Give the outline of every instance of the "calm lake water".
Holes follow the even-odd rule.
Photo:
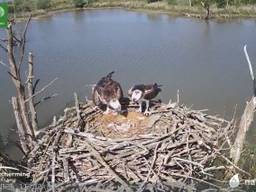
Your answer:
[[[44,125],[51,119],[53,115],[62,111],[66,104],[73,102],[73,92],[78,92],[81,98],[90,97],[90,89],[89,85],[94,83],[101,77],[112,70],[116,71],[114,78],[119,81],[125,90],[135,83],[149,83],[156,82],[163,85],[163,90],[159,98],[166,102],[171,98],[175,101],[177,89],[180,89],[181,102],[196,109],[209,109],[209,113],[213,114],[217,113],[229,119],[237,103],[239,115],[244,108],[245,100],[250,98],[252,91],[252,83],[249,76],[248,68],[243,51],[243,45],[247,44],[250,57],[256,68],[256,20],[211,21],[207,22],[201,20],[186,18],[177,18],[162,14],[152,14],[115,9],[110,10],[98,10],[64,13],[38,20],[33,20],[28,30],[28,50],[33,50],[35,57],[36,75],[41,79],[40,83],[41,87],[56,77],[60,78],[44,95],[48,93],[59,93],[58,97],[46,102],[38,107],[40,124]],[[0,130],[2,142],[1,146],[8,150],[12,145],[9,141],[13,139],[13,133],[14,121],[9,100],[14,93],[13,86],[4,67],[0,66]],[[253,141],[256,135],[253,126],[249,140]],[[1,49],[0,55],[1,59],[4,54]]]

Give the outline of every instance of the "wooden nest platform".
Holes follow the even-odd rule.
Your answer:
[[[105,115],[89,101],[80,104],[76,99],[76,106],[64,110],[64,115],[57,120],[55,117],[52,124],[37,134],[38,144],[28,156],[28,161],[34,183],[46,184],[50,182],[52,188],[56,191],[80,188],[81,191],[144,191],[148,190],[163,191],[175,191],[179,188],[187,191],[196,190],[198,183],[215,188],[222,188],[206,181],[215,177],[215,171],[224,170],[228,168],[220,165],[217,167],[213,162],[218,158],[223,158],[226,162],[231,163],[225,156],[228,149],[229,139],[233,133],[233,123],[218,117],[206,114],[202,111],[190,109],[182,105],[175,103],[163,104],[158,102],[154,103],[149,116],[145,116],[136,112],[137,105],[127,105],[128,113],[122,116]]]

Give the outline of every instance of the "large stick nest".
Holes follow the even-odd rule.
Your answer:
[[[181,188],[188,190],[195,190],[197,183],[203,183],[214,188],[219,187],[205,181],[214,178],[216,170],[226,169],[222,166],[215,166],[214,161],[219,157],[226,159],[225,156],[230,136],[234,129],[233,123],[218,117],[205,114],[203,110],[193,110],[175,103],[163,104],[155,102],[148,117],[135,112],[136,105],[128,105],[128,114],[123,116],[104,115],[99,109],[95,108],[91,102],[87,101],[86,103],[80,103],[79,106],[65,109],[63,117],[53,121],[52,125],[42,131],[37,135],[39,143],[29,155],[29,163],[34,183],[51,183],[52,189],[61,190],[78,187],[84,191],[98,191],[102,190],[119,191],[142,191],[150,189],[169,191]]]

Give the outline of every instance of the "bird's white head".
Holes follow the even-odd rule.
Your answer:
[[[110,109],[111,109],[119,113],[121,112],[121,105],[118,99],[112,99],[109,101],[109,105]]]
[[[140,90],[137,89],[133,91],[131,96],[131,100],[134,102],[137,102],[142,98],[143,92]]]

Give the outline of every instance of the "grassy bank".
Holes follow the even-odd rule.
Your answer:
[[[122,8],[141,11],[154,12],[166,13],[171,15],[180,16],[194,17],[201,18],[205,18],[206,11],[200,4],[196,5],[190,6],[185,3],[181,4],[170,4],[166,1],[162,1],[150,3],[147,3],[147,1],[141,0],[130,0],[126,1],[122,0],[99,0],[87,3],[80,7],[75,6],[72,0],[52,0],[52,1],[49,7],[44,9],[33,9],[29,11],[14,11],[15,14],[11,15],[20,19],[25,18],[32,14],[33,17],[39,17],[46,16],[54,14],[58,12],[72,11],[84,9],[103,8]],[[227,6],[226,8],[217,8],[216,4],[212,3],[210,6],[210,18],[228,19],[229,18],[256,18],[256,5]]]
[[[125,1],[127,2],[119,1],[106,1],[102,0],[94,3],[90,6],[99,8],[104,7],[121,7],[131,9],[137,9],[147,11],[151,11],[162,12],[167,13],[173,15],[180,15],[184,16],[193,17],[204,18],[206,14],[205,10],[202,6],[198,5],[191,6],[185,5],[173,5],[169,4],[166,2],[160,2],[148,3],[144,1]],[[246,17],[256,17],[256,6],[242,6],[238,7],[234,6],[230,6],[227,8],[219,8],[214,4],[212,4],[210,10],[211,14],[211,18],[223,18]]]

